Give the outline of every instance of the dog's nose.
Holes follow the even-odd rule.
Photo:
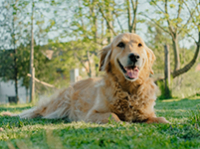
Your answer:
[[[136,62],[137,62],[140,57],[138,54],[134,54],[133,53],[129,54],[129,57],[131,61],[135,63]]]

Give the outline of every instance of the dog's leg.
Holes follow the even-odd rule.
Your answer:
[[[88,122],[100,123],[104,124],[109,122],[110,121],[121,122],[121,121],[117,115],[111,112],[102,113],[95,110],[94,110],[90,112],[86,118],[85,121]]]
[[[14,117],[19,115],[17,114],[12,114],[11,112],[7,111],[8,112],[3,112],[2,116],[3,114],[3,116],[7,116]]]
[[[149,124],[152,123],[171,123],[168,121],[163,117],[151,117],[146,120],[148,121],[144,121]]]
[[[21,118],[34,118],[38,116],[39,115],[35,112],[37,111],[35,106],[34,108],[33,106],[33,108],[25,110],[21,113],[19,114],[14,114],[9,112],[5,112],[1,115],[5,116],[18,117],[19,116]]]

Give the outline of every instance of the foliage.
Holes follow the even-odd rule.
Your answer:
[[[163,77],[164,73],[164,45],[168,43],[170,43],[170,38],[168,38],[167,34],[150,22],[148,22],[148,28],[147,33],[149,41],[148,40],[148,45],[153,51],[156,57],[156,59],[153,66],[154,73],[158,76],[155,77]],[[172,57],[173,55],[173,53],[171,49],[171,43],[170,46],[169,44],[170,48],[169,50],[170,52],[170,57]],[[170,64],[172,65],[173,63],[172,59],[170,58]]]
[[[199,4],[197,0],[190,1],[162,0],[122,0],[107,0],[103,1],[97,0],[76,0],[72,1],[68,0],[36,0],[32,1],[26,0],[2,0],[0,3],[0,34],[0,50],[16,49],[14,56],[7,59],[2,58],[0,66],[6,74],[3,80],[13,79],[12,59],[16,58],[17,62],[17,78],[23,78],[23,86],[29,87],[29,78],[26,76],[29,71],[29,58],[31,27],[31,19],[33,19],[35,49],[34,57],[36,77],[40,80],[53,84],[58,87],[61,83],[65,85],[69,85],[69,71],[74,68],[84,69],[86,73],[81,72],[82,78],[86,77],[99,76],[98,72],[99,50],[109,43],[117,34],[127,32],[135,32],[140,35],[154,52],[157,58],[154,67],[155,77],[159,78],[163,76],[163,72],[164,64],[163,60],[164,56],[164,44],[170,45],[170,63],[173,77],[184,73],[192,67],[198,59],[198,44],[200,41],[197,41],[199,29]],[[54,53],[54,57],[50,60],[44,56],[45,51],[51,49]],[[33,5],[33,18],[31,16],[32,13],[31,8]],[[174,75],[175,69],[177,73]]]
[[[14,80],[14,70],[13,72],[14,68],[13,69],[14,65],[14,54],[13,50],[1,50],[0,53],[0,70],[2,79],[6,81],[12,79],[10,80]]]
[[[166,93],[165,85],[164,81],[157,81],[157,84],[159,88],[161,93],[160,94],[158,97],[158,99],[163,100],[164,99],[168,99],[172,97],[172,93],[170,89],[169,88],[169,92]]]
[[[6,117],[0,116],[0,124],[4,131],[0,132],[0,148],[10,148],[11,144],[15,148],[53,148],[57,147],[62,148],[159,148],[200,148],[200,141],[199,125],[196,125],[200,120],[195,118],[199,113],[197,105],[200,101],[199,97],[188,99],[175,99],[159,101],[156,106],[157,115],[166,117],[172,124],[148,124],[136,123],[132,124],[126,123],[120,123],[122,124],[111,122],[103,125],[90,123],[78,122],[73,122],[69,123],[67,119],[55,120],[49,120],[37,118],[28,120],[26,119],[20,119],[17,117]],[[0,112],[8,110],[14,113],[18,113],[25,109],[30,108],[30,105],[18,105],[16,106],[12,105],[10,106],[0,106]],[[193,110],[194,114],[189,110]]]
[[[200,11],[198,11],[199,6],[199,2],[196,0],[191,3],[187,1],[178,1],[172,0],[174,1],[162,0],[150,0],[149,3],[153,8],[152,10],[156,12],[157,15],[153,17],[145,14],[144,12],[143,15],[147,18],[163,31],[169,35],[171,39],[171,42],[173,51],[174,59],[173,57],[174,64],[173,71],[171,74],[173,78],[174,78],[187,72],[195,63],[196,62],[200,52],[200,45],[199,47],[200,39],[200,31],[199,24],[195,22],[199,22],[199,17],[195,20],[196,16],[199,16]],[[196,49],[192,59],[188,62],[181,68],[180,59],[180,40],[184,41],[188,38],[188,34],[190,39],[192,37],[192,38],[196,44]],[[193,32],[193,31],[197,33],[197,36],[191,36],[190,36],[189,32]],[[189,13],[184,13],[187,11]],[[192,8],[195,7],[195,9]]]

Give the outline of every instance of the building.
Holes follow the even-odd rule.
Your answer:
[[[4,104],[9,102],[9,100],[11,100],[16,97],[15,92],[14,81],[10,80],[5,82],[4,81],[0,81],[0,104]],[[22,83],[22,79],[18,81],[18,89],[19,103],[26,103],[26,101],[28,98],[27,99],[28,95],[28,89],[27,91],[25,87],[21,85]]]

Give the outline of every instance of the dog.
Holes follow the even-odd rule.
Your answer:
[[[99,71],[105,71],[103,78],[90,78],[78,82],[67,88],[60,91],[49,100],[41,102],[41,100],[37,106],[27,110],[18,115],[21,118],[34,118],[39,116],[43,118],[52,119],[68,118],[71,121],[82,121],[96,123],[107,123],[111,120],[117,122],[126,121],[124,122],[165,123],[170,123],[163,117],[156,117],[154,109],[155,104],[157,87],[154,82],[149,76],[153,73],[152,66],[155,59],[155,56],[152,50],[147,47],[142,39],[139,35],[132,33],[123,33],[115,37],[112,42],[101,50],[100,55],[100,60]]]

